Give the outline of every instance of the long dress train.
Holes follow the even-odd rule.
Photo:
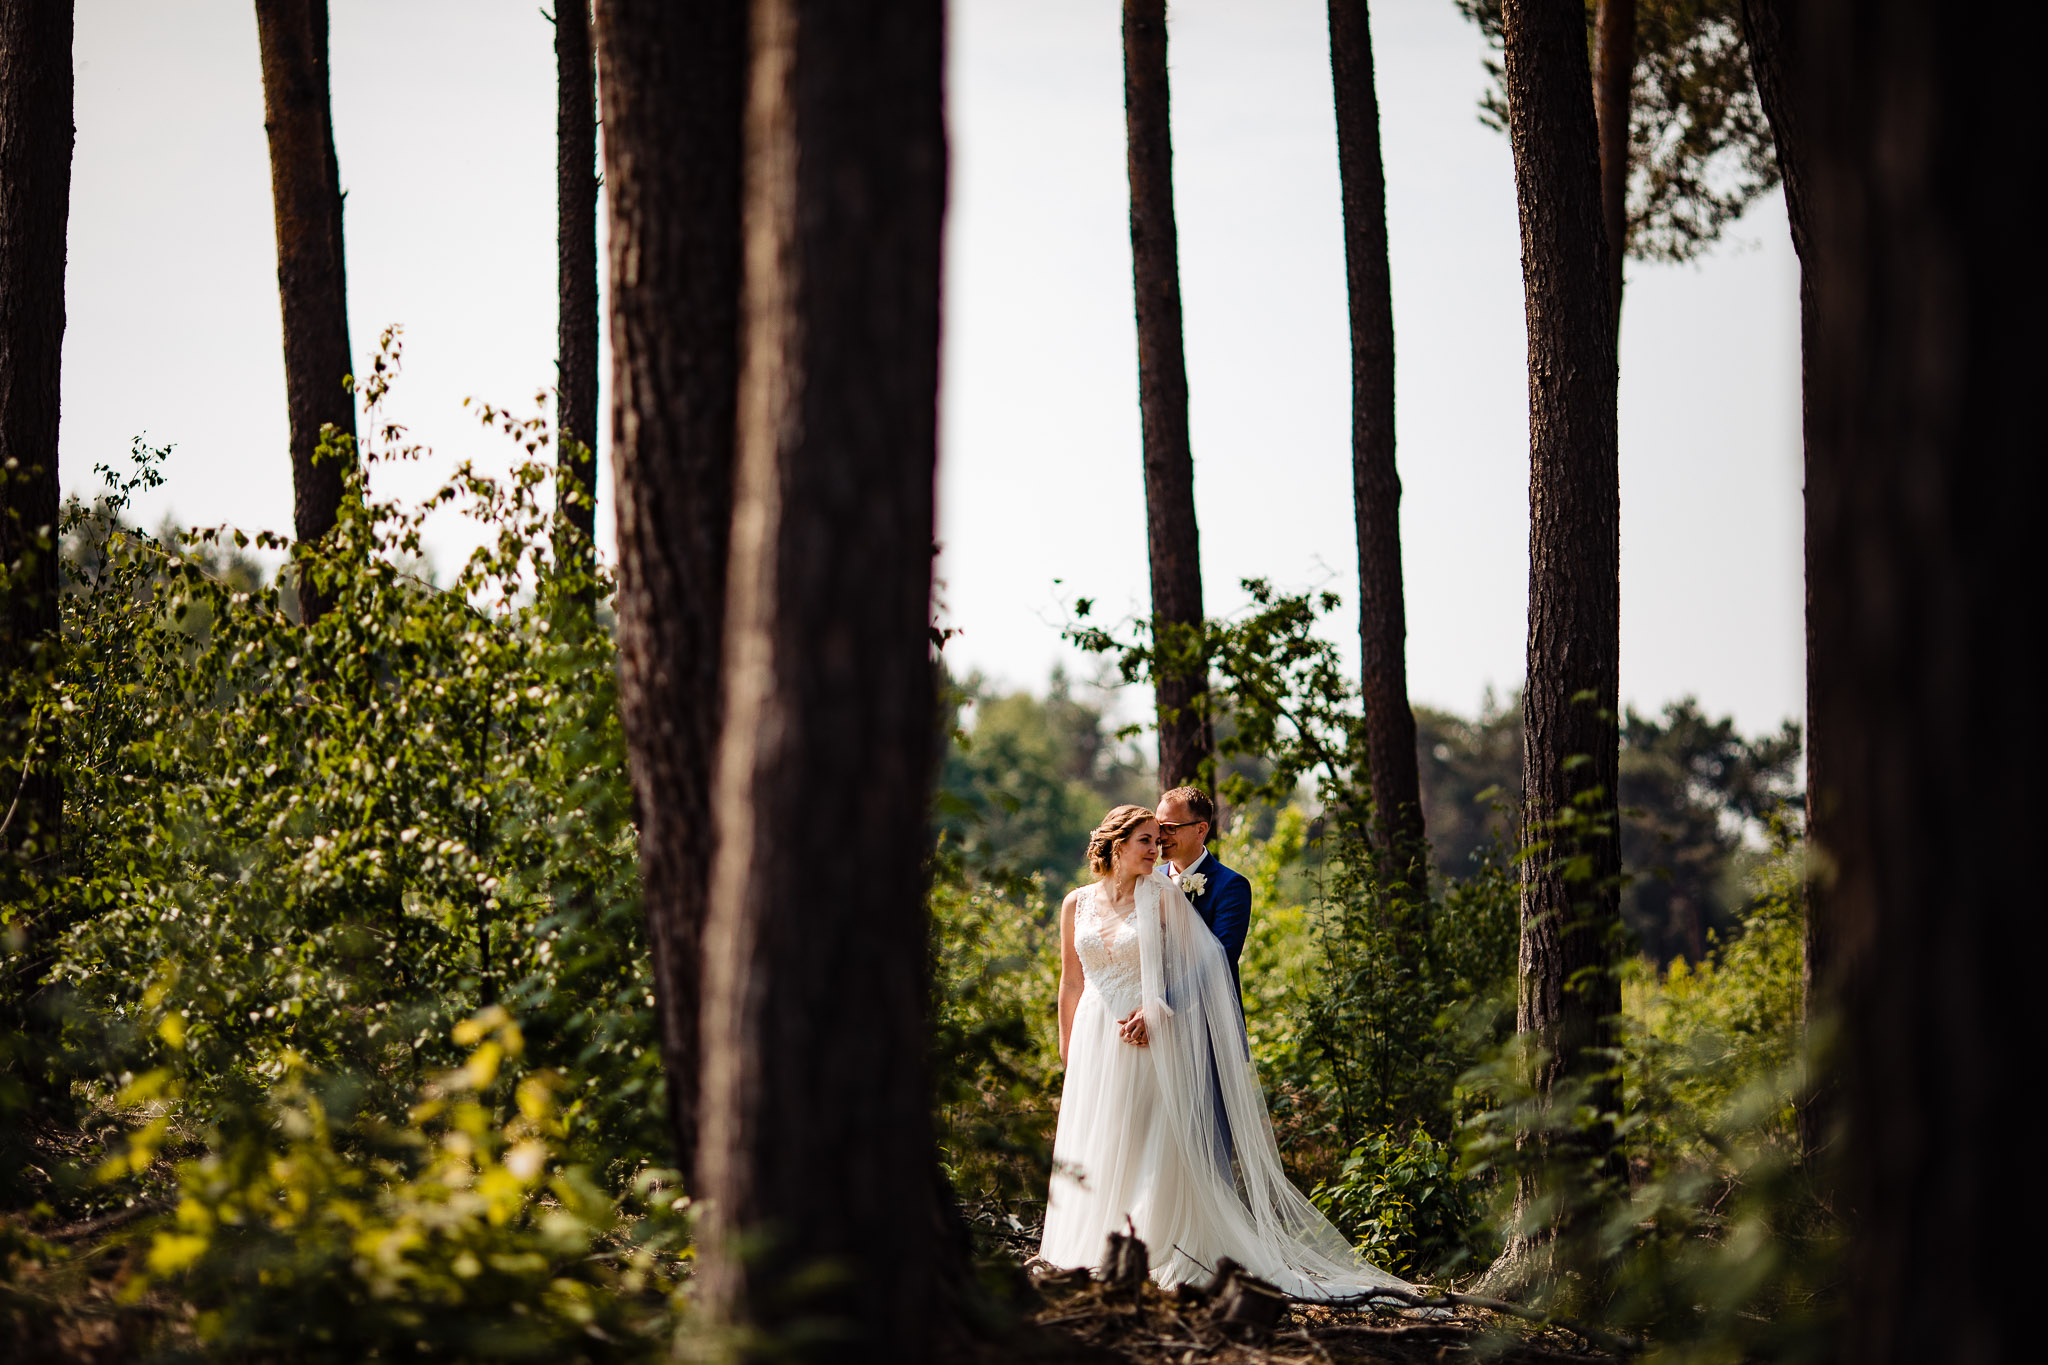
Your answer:
[[[1335,1299],[1382,1287],[1410,1289],[1405,1282],[1365,1262],[1283,1174],[1261,1087],[1244,1044],[1234,981],[1222,949],[1174,884],[1158,872],[1137,883],[1134,909],[1123,917],[1109,911],[1094,886],[1083,888],[1075,913],[1074,938],[1086,982],[1071,1030],[1041,1255],[1056,1266],[1094,1266],[1110,1233],[1132,1225],[1150,1253],[1153,1279],[1165,1286],[1205,1280],[1225,1255],[1299,1299]],[[1142,1007],[1150,1046],[1137,1047],[1120,1039],[1116,1021]]]

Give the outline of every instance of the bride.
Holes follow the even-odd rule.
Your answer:
[[[1154,870],[1160,855],[1158,821],[1147,808],[1127,804],[1111,811],[1091,836],[1087,855],[1095,881],[1068,894],[1061,908],[1060,1049],[1066,1067],[1041,1257],[1061,1267],[1093,1266],[1102,1256],[1108,1233],[1126,1231],[1127,1218],[1150,1252],[1153,1279],[1165,1286],[1206,1279],[1225,1255],[1298,1299],[1331,1299],[1407,1284],[1361,1260],[1327,1219],[1286,1179],[1246,1041],[1234,979],[1222,949],[1177,886]]]

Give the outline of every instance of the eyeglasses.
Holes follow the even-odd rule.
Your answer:
[[[1197,820],[1173,823],[1169,822],[1160,822],[1159,828],[1162,835],[1174,833],[1182,829],[1189,828],[1196,824],[1202,824],[1207,822]]]

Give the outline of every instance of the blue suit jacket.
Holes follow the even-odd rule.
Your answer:
[[[1235,980],[1238,974],[1239,960],[1248,932],[1251,910],[1251,886],[1247,878],[1222,864],[1212,852],[1194,871],[1207,880],[1201,894],[1189,898],[1192,906],[1224,948]]]

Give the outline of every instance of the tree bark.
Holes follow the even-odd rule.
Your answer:
[[[1353,382],[1352,461],[1360,585],[1361,682],[1376,833],[1397,878],[1419,892],[1427,885],[1427,865],[1414,718],[1406,688],[1405,611],[1399,524],[1400,481],[1396,461],[1394,327],[1379,120],[1367,0],[1330,0],[1328,10],[1346,246]]]
[[[1794,74],[1801,64],[1798,44],[1801,10],[1797,0],[1744,0],[1743,22],[1753,75],[1772,134],[1782,180],[1792,240],[1799,260],[1802,375],[1802,444],[1807,488],[1813,486],[1815,462],[1828,454],[1815,442],[1811,368],[1817,345],[1816,265],[1812,252],[1809,121],[1793,100]],[[1838,689],[1823,676],[1838,665],[1842,651],[1828,646],[1813,608],[1814,551],[1832,533],[1816,524],[1817,505],[1810,495],[1804,501],[1805,528],[1807,721],[1804,736],[1806,755],[1806,833],[1810,859],[1804,887],[1803,1010],[1811,1044],[1824,1046],[1834,1006],[1831,991],[1835,939],[1826,857],[1812,856],[1827,847],[1832,801],[1827,784],[1832,770],[1825,752],[1834,727],[1817,702]],[[1810,1170],[1825,1177],[1823,1166],[1835,1137],[1839,1103],[1827,1056],[1815,1055],[1815,1069],[1797,1107],[1802,1152]]]
[[[1538,1094],[1552,1095],[1569,1082],[1586,1084],[1600,1113],[1619,1102],[1606,1056],[1621,999],[1611,962],[1620,933],[1617,840],[1619,594],[1618,551],[1617,364],[1599,158],[1582,8],[1577,0],[1508,0],[1504,7],[1506,92],[1519,210],[1529,354],[1531,474],[1530,592],[1524,718],[1523,843],[1547,845],[1522,863],[1518,1026],[1543,1052],[1533,1078]],[[1604,1126],[1585,1136],[1596,1149],[1608,1139]]]
[[[855,8],[820,0],[756,0],[747,124],[745,340],[726,661],[726,714],[715,787],[718,846],[706,942],[705,1079],[699,1185],[714,1209],[704,1245],[703,1299],[723,1319],[835,1362],[933,1360],[952,1318],[934,1292],[958,1266],[947,1242],[930,1110],[925,835],[935,756],[935,671],[930,648],[941,228],[945,191],[941,0],[884,0]],[[829,834],[829,854],[799,856],[791,836]],[[840,1334],[830,1345],[797,1343],[798,1330]]]
[[[1997,1297],[1959,1316],[1925,1292],[1932,1258],[1944,1283],[1973,1283],[1998,1273],[2027,1222],[2025,1131],[2014,1132],[2013,1080],[2033,1063],[2042,943],[2037,784],[2044,759],[2033,648],[2038,631],[2039,389],[2043,266],[2030,217],[2013,211],[2014,169],[2032,163],[2046,135],[2028,43],[1993,41],[1943,8],[1900,0],[1813,0],[1800,17],[1793,87],[1800,113],[1811,117],[1810,202],[1817,319],[1810,356],[1809,581],[1817,640],[1834,657],[1812,678],[1814,711],[1825,720],[1824,850],[1836,873],[1828,898],[1838,956],[1830,972],[1842,1009],[1843,1193],[1850,1220],[1841,1358],[1860,1362],[2013,1360],[2030,1356],[2036,1332],[2025,1299]]]
[[[1205,662],[1200,643],[1204,617],[1188,413],[1188,399],[1172,182],[1165,0],[1124,0],[1123,23],[1129,184],[1148,542],[1157,662],[1154,669],[1161,787],[1200,781],[1213,748]]]
[[[596,466],[599,414],[599,326],[597,241],[596,102],[590,0],[561,0],[556,11],[558,255],[558,450],[557,503],[565,542],[556,546],[557,566],[582,579],[594,570]],[[587,605],[593,593],[586,584],[577,594]]]
[[[0,896],[13,897],[23,873],[53,863],[61,843],[62,797],[54,733],[44,733],[32,713],[59,631],[59,444],[62,336],[65,328],[66,241],[73,140],[73,7],[69,0],[0,0]]]
[[[613,446],[619,584],[617,598],[621,706],[636,800],[643,885],[671,1122],[683,1172],[695,1168],[700,1087],[701,941],[712,858],[711,784],[719,727],[740,344],[742,119],[747,53],[745,0],[599,0],[596,12],[610,224]]]
[[[312,545],[335,526],[344,490],[343,465],[335,458],[315,459],[323,427],[331,425],[337,435],[354,437],[353,400],[343,381],[353,372],[347,324],[343,237],[343,201],[332,129],[326,0],[255,0],[272,179],[294,492],[294,535],[301,545]],[[327,596],[302,580],[298,589],[303,620],[310,624],[327,610]]]
[[[1628,225],[1627,194],[1630,163],[1631,96],[1635,64],[1636,0],[1598,0],[1595,24],[1595,107],[1599,144],[1602,217],[1609,249],[1609,291],[1618,337]]]

